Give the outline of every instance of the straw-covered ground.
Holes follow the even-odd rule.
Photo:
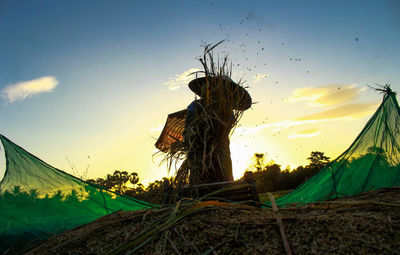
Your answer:
[[[285,254],[282,236],[276,220],[281,217],[286,238],[293,254],[400,254],[400,187],[369,192],[359,196],[345,198],[298,207],[280,208],[277,216],[272,209],[262,209],[254,207],[215,202],[182,201],[173,207],[154,210],[119,212],[101,218],[91,223],[52,237],[28,253],[31,254]]]

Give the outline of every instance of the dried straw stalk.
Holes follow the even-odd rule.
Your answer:
[[[228,86],[223,85],[227,82],[223,77],[231,77],[232,73],[232,63],[229,63],[227,55],[215,62],[213,51],[222,41],[213,46],[207,45],[204,50],[203,57],[199,59],[204,69],[205,70],[193,73],[197,78],[200,73],[206,77],[206,90],[203,94],[200,112],[195,115],[194,120],[190,121],[190,126],[185,128],[185,141],[177,141],[171,146],[164,156],[162,163],[167,163],[168,171],[171,171],[174,165],[176,170],[175,184],[178,189],[184,185],[188,184],[195,185],[204,183],[214,175],[223,175],[223,173],[216,173],[214,169],[224,169],[226,162],[222,157],[227,157],[222,153],[230,153],[228,145],[228,151],[221,152],[221,142],[219,138],[230,136],[232,132],[237,125],[243,114],[243,110],[233,110],[243,98],[234,97],[234,91]],[[237,82],[241,86],[242,81]]]

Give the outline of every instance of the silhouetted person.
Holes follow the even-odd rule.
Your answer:
[[[237,112],[247,110],[251,105],[251,99],[246,90],[234,82],[228,76],[220,76],[216,77],[204,77],[193,80],[189,83],[189,88],[201,98],[192,102],[187,108],[184,136],[184,140],[187,150],[186,164],[190,171],[189,178],[189,183],[193,184],[202,183],[208,183],[226,181],[233,181],[232,164],[229,145],[229,135],[237,120],[234,113],[235,109]]]

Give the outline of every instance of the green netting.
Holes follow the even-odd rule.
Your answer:
[[[330,163],[315,176],[292,192],[276,201],[279,205],[295,203],[301,203],[321,201],[339,197],[360,194],[361,192],[400,185],[400,109],[394,93],[387,86],[382,103],[351,146],[341,155],[336,159]]]
[[[58,233],[89,222],[107,214],[120,210],[136,210],[154,207],[154,205],[128,197],[119,195],[81,180],[49,165],[10,141],[0,134],[0,139],[4,148],[6,163],[6,169],[4,177],[0,184],[0,253],[12,246],[17,246],[24,242],[35,239],[43,239],[53,234]]]

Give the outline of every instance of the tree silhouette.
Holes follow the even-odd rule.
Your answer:
[[[260,171],[264,169],[266,165],[266,157],[264,153],[255,153],[254,156],[254,162],[255,160],[253,167],[258,171]]]
[[[37,189],[31,189],[28,194],[29,194],[30,198],[33,199],[37,199],[39,197],[39,193]]]
[[[327,163],[329,163],[329,157],[326,157],[323,152],[316,151],[312,151],[314,152],[311,152],[311,156],[308,158],[306,159],[310,160],[310,162],[309,166],[315,168],[321,169],[326,166]]]
[[[256,186],[259,193],[291,189],[295,188],[310,178],[324,168],[329,161],[329,157],[325,156],[323,152],[313,151],[308,159],[311,162],[306,167],[300,166],[293,170],[288,169],[281,170],[281,166],[271,161],[267,163],[266,155],[262,153],[255,153],[252,159],[252,163],[249,167],[246,172],[250,171],[254,171],[254,177],[256,181]]]
[[[133,172],[129,174],[127,171],[123,171],[115,170],[113,174],[107,174],[106,178],[105,179],[101,178],[97,178],[96,180],[92,179],[87,180],[87,182],[101,186],[109,190],[111,190],[115,192],[120,194],[124,194],[129,189],[127,186],[128,182],[129,182],[134,185],[138,183],[139,182],[139,178],[137,173]]]

